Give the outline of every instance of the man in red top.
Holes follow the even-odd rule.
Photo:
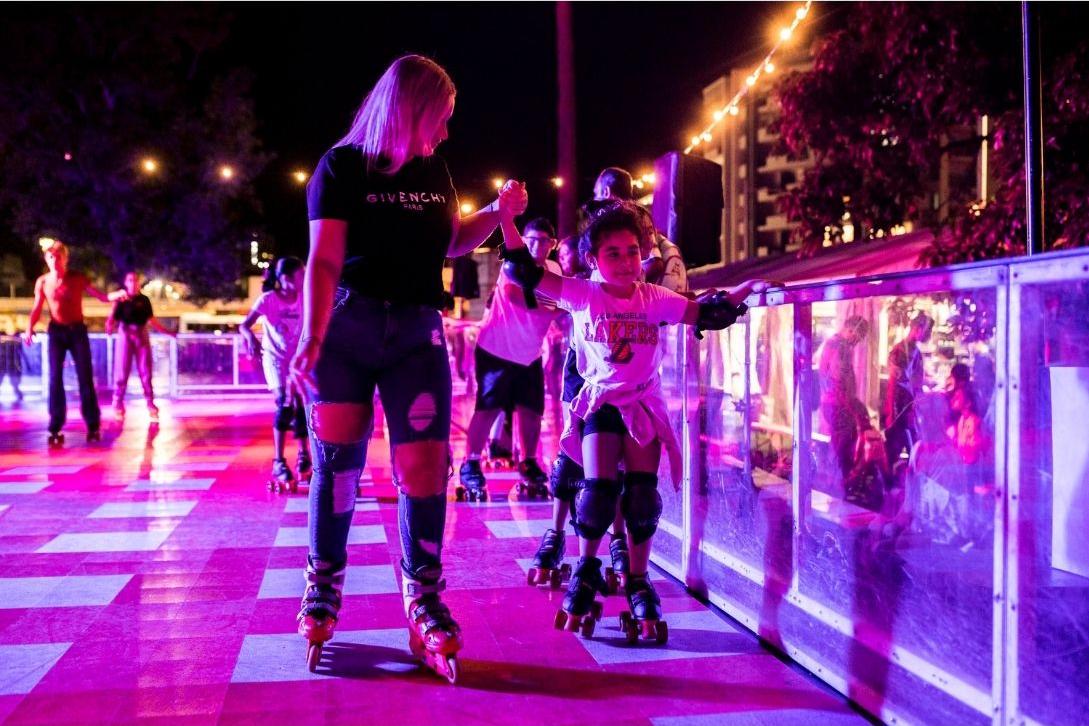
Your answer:
[[[100,410],[94,385],[89,341],[82,308],[82,297],[86,293],[103,302],[127,299],[127,293],[121,289],[108,295],[94,287],[85,275],[68,269],[68,249],[60,241],[42,240],[43,253],[49,272],[39,277],[35,284],[35,299],[24,338],[27,345],[32,343],[34,328],[40,318],[44,304],[48,304],[50,316],[48,331],[49,372],[50,376],[48,399],[50,445],[63,443],[61,432],[66,419],[66,398],[63,383],[63,369],[66,353],[70,350],[75,364],[80,393],[82,415],[87,426],[88,441],[97,441],[100,437]]]

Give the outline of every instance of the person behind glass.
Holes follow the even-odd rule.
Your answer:
[[[910,321],[908,335],[890,350],[888,359],[889,376],[882,417],[885,430],[886,447],[888,462],[895,469],[903,451],[911,452],[913,445],[919,438],[914,409],[914,401],[923,391],[925,376],[924,359],[918,344],[929,342],[935,321],[924,313],[919,313]]]
[[[293,431],[297,442],[296,470],[300,479],[307,480],[312,472],[305,410],[301,397],[288,394],[288,364],[298,345],[302,321],[302,297],[300,293],[305,266],[299,258],[290,256],[279,259],[266,276],[262,294],[256,301],[239,329],[251,357],[260,356],[267,387],[274,394],[276,409],[273,424],[274,457],[268,487],[274,490],[295,490],[296,476],[287,463],[285,453],[286,432]],[[259,342],[251,327],[263,318],[264,343]]]
[[[123,301],[115,302],[105,326],[107,334],[117,334],[114,350],[114,383],[113,410],[116,420],[123,420],[125,413],[125,395],[132,366],[135,361],[151,422],[158,422],[159,411],[154,402],[154,393],[152,383],[152,352],[148,329],[149,325],[161,333],[176,337],[174,333],[161,324],[154,315],[150,299],[140,292],[142,281],[138,272],[128,271],[123,278],[123,286],[129,297]]]
[[[17,403],[24,399],[24,395],[20,387],[24,368],[25,354],[22,349],[22,343],[18,336],[14,334],[14,328],[6,334],[0,334],[0,385],[5,378],[10,382]]]
[[[662,644],[667,639],[659,599],[647,577],[651,544],[662,511],[657,472],[663,446],[668,453],[674,487],[679,490],[681,475],[680,450],[672,430],[658,375],[662,352],[659,342],[660,325],[684,323],[702,329],[725,329],[747,310],[742,301],[751,293],[768,289],[765,281],[749,281],[735,290],[710,293],[695,301],[656,285],[641,282],[641,237],[645,232],[638,213],[627,203],[602,212],[591,223],[582,239],[583,258],[599,272],[602,282],[562,277],[540,267],[522,244],[512,220],[503,215],[503,233],[509,252],[503,269],[529,292],[537,292],[571,313],[583,385],[571,404],[572,424],[560,440],[569,457],[584,466],[586,477],[575,485],[573,508],[580,558],[555,621],[556,627],[591,635],[602,606],[594,598],[607,589],[597,554],[604,535],[613,523],[619,506],[628,525],[630,571],[626,591],[630,612],[621,617],[628,639],[651,638]],[[626,469],[622,484],[617,477],[621,461]]]
[[[498,225],[500,208],[520,215],[529,203],[522,185],[506,184],[496,201],[472,215],[460,216],[457,196],[447,166],[434,150],[447,138],[447,125],[455,109],[455,86],[443,68],[428,58],[410,54],[393,61],[363,102],[347,135],[322,157],[308,185],[311,248],[303,288],[304,310],[302,336],[290,370],[293,388],[307,392],[315,475],[310,490],[308,582],[299,617],[300,631],[310,642],[309,665],[315,668],[323,642],[331,638],[338,613],[357,481],[365,463],[375,387],[380,395],[390,435],[392,474],[397,487],[403,593],[412,653],[452,682],[457,677],[456,653],[462,646],[461,631],[439,596],[443,588],[441,552],[445,520],[451,410],[451,374],[439,311],[443,296],[443,259],[467,254],[482,243]]]
[[[480,457],[490,429],[502,411],[512,411],[520,440],[522,460],[516,465],[521,479],[519,489],[533,496],[545,496],[547,476],[541,469],[536,458],[545,403],[542,345],[552,321],[558,317],[554,305],[535,305],[531,309],[521,288],[514,284],[501,268],[491,300],[480,325],[475,352],[475,371],[477,387],[476,406],[467,431],[466,459],[459,471],[461,486],[471,500],[487,498]],[[548,258],[555,244],[555,233],[551,223],[545,218],[537,218],[525,224],[522,239],[536,262],[558,274],[560,266]]]
[[[830,435],[832,449],[838,468],[839,482],[843,482],[855,466],[860,432],[870,427],[868,413],[865,406],[858,397],[857,383],[852,360],[855,347],[868,335],[869,323],[861,316],[850,316],[839,330],[824,342],[818,355],[819,362],[820,410],[822,421]]]
[[[34,328],[40,318],[44,307],[48,305],[50,320],[47,331],[49,371],[48,405],[49,415],[49,443],[54,446],[64,442],[62,431],[66,420],[66,397],[63,381],[63,370],[66,354],[71,353],[75,366],[80,395],[81,413],[87,427],[87,441],[98,441],[100,437],[101,413],[94,384],[92,362],[87,327],[84,321],[82,302],[83,295],[87,294],[102,302],[112,302],[127,299],[128,293],[122,289],[107,294],[97,289],[84,274],[68,269],[68,249],[62,242],[55,240],[43,240],[43,255],[49,271],[36,280],[34,291],[35,298],[24,337],[25,345],[32,345]]]

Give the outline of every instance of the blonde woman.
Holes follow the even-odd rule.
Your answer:
[[[443,68],[428,58],[411,55],[394,60],[365,99],[348,134],[322,157],[308,186],[311,247],[303,289],[304,311],[302,334],[290,373],[293,387],[307,395],[315,467],[310,492],[310,549],[299,629],[309,642],[308,665],[315,668],[337,621],[356,489],[372,427],[374,389],[378,390],[389,426],[393,475],[398,488],[403,590],[412,653],[452,683],[457,677],[456,652],[463,646],[459,628],[439,596],[445,586],[440,555],[445,522],[451,404],[451,378],[441,319],[443,260],[470,252],[486,239],[498,224],[500,207],[517,215],[528,205],[523,187],[512,183],[503,189],[496,203],[463,218],[448,168],[434,150],[447,138],[447,126],[455,107],[455,87]]]

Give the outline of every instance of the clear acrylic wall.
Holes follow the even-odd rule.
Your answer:
[[[1089,507],[1089,439],[1081,422],[1089,408],[1089,253],[929,271],[880,279],[794,288],[760,303],[733,327],[698,340],[686,335],[676,365],[663,371],[666,389],[680,411],[678,429],[688,450],[683,495],[667,501],[667,535],[656,539],[656,562],[872,713],[891,723],[974,724],[1085,724],[1089,705]]]

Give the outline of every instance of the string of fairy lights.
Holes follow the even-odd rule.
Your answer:
[[[754,69],[746,79],[745,83],[724,106],[714,111],[711,122],[699,133],[692,137],[689,145],[685,148],[684,153],[689,154],[703,144],[712,140],[715,129],[725,118],[739,115],[740,105],[753,87],[765,76],[774,72],[775,68],[774,58],[783,46],[790,41],[798,27],[808,16],[813,0],[807,0],[796,11],[790,24],[780,30],[777,41],[764,58]]]

